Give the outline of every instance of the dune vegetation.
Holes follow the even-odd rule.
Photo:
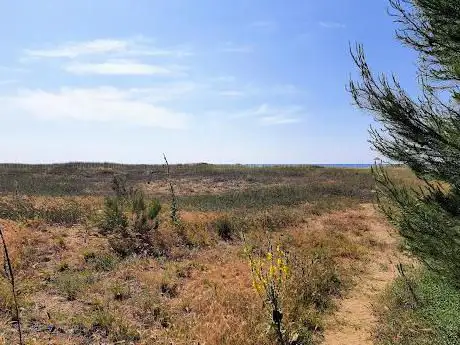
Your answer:
[[[24,344],[271,344],[280,342],[294,344],[330,343],[343,332],[338,325],[351,329],[346,319],[336,323],[343,297],[356,298],[370,318],[375,318],[367,304],[370,297],[355,294],[363,288],[361,280],[368,278],[372,288],[383,291],[375,275],[383,274],[385,282],[396,276],[395,261],[398,243],[390,234],[392,230],[371,204],[374,197],[374,182],[369,170],[313,167],[262,167],[198,165],[171,166],[169,178],[163,166],[131,166],[75,163],[49,166],[4,166],[0,168],[1,179],[0,219],[13,267],[20,316],[16,315],[8,274],[2,275],[0,289],[1,312],[0,335],[4,344],[18,343],[17,325],[20,318]],[[371,339],[373,323],[363,322],[358,335],[363,339]],[[177,221],[172,220],[172,198],[169,182],[173,185]],[[394,168],[391,172],[403,179],[410,175],[404,169]]]

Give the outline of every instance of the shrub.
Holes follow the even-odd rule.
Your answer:
[[[153,240],[155,231],[158,229],[159,223],[158,216],[161,209],[161,205],[157,200],[153,200],[146,202],[144,193],[140,189],[127,188],[124,180],[116,177],[113,182],[113,189],[115,193],[115,197],[107,197],[105,201],[104,214],[99,226],[103,234],[108,234],[111,247],[120,255],[124,257],[132,254],[147,255],[153,255],[157,254]]]
[[[219,218],[213,222],[213,227],[216,231],[220,238],[225,241],[228,241],[233,239],[235,233],[235,229],[234,225],[229,217],[225,216],[226,217]]]
[[[109,253],[97,253],[93,251],[86,251],[83,255],[86,263],[91,264],[96,271],[110,271],[116,266],[117,262],[117,258],[113,254]]]
[[[75,300],[79,295],[89,284],[93,283],[93,279],[92,275],[87,272],[76,272],[64,271],[56,277],[54,282],[58,290],[70,301]]]
[[[98,330],[101,330],[107,335],[105,336],[109,335],[111,328],[115,321],[115,317],[113,315],[107,308],[101,307],[99,306],[94,312],[93,316],[92,314],[93,319],[91,325],[91,330],[94,332]]]
[[[99,226],[102,233],[112,232],[117,230],[126,228],[128,225],[128,221],[127,216],[123,213],[122,200],[118,197],[107,197],[104,202],[104,212],[102,220]]]

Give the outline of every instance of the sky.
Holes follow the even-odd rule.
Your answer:
[[[371,163],[377,155],[368,144],[368,130],[373,121],[371,116],[355,108],[346,89],[347,83],[356,73],[349,51],[350,44],[363,43],[371,67],[377,72],[397,74],[402,84],[410,90],[416,90],[415,54],[394,39],[395,25],[388,13],[388,0],[328,0],[318,1],[296,0],[41,0],[0,1],[0,162],[44,163],[78,161],[95,161],[133,163],[160,163],[165,152],[171,162],[245,163],[250,164]]]

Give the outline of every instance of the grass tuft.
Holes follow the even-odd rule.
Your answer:
[[[413,288],[419,302],[415,301],[405,279],[401,277],[396,280],[383,297],[377,312],[380,319],[379,326],[376,330],[377,344],[386,345],[460,345],[460,295],[455,287],[448,281],[431,272],[423,271],[416,271],[408,275],[409,282]]]

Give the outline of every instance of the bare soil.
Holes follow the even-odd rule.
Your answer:
[[[373,344],[372,332],[376,325],[376,317],[373,312],[373,306],[379,296],[398,274],[396,265],[402,260],[407,260],[397,250],[397,239],[392,228],[381,218],[371,205],[362,205],[362,213],[368,222],[369,235],[381,244],[374,247],[371,257],[362,274],[355,278],[355,286],[343,299],[337,301],[338,306],[336,311],[328,318],[324,339],[324,345],[369,345]]]

